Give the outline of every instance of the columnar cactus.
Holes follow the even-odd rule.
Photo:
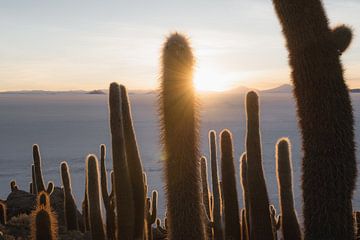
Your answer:
[[[243,214],[245,214],[245,219],[242,219],[242,225],[243,223],[242,229],[248,231],[249,231],[249,222],[250,224],[249,218],[250,204],[248,188],[247,177],[247,162],[246,153],[243,153],[240,158],[240,174],[241,182],[243,197],[243,203],[244,209],[245,209]],[[249,232],[246,232],[247,239],[249,239]],[[243,231],[243,235],[245,234]]]
[[[281,221],[281,215],[279,215],[277,216],[275,207],[273,206],[275,205],[270,205],[269,208],[270,217],[272,225],[272,226],[273,231],[274,239],[278,239],[277,234],[278,230],[280,229]],[[285,238],[283,239],[285,240]]]
[[[247,174],[247,180],[250,205],[249,220],[250,239],[259,240],[257,239],[266,240],[273,240],[274,236],[273,237],[272,226],[269,211],[269,202],[263,170],[262,161],[261,144],[259,124],[259,107],[258,96],[255,92],[251,91],[246,96],[247,127],[246,140]]]
[[[219,185],[218,170],[217,161],[216,138],[216,132],[214,131],[210,131],[209,134],[209,141],[210,153],[211,167],[212,179],[213,201],[213,209],[212,209],[214,225],[214,240],[223,240],[223,236],[222,223],[221,218],[222,220],[222,203],[220,193],[221,195],[221,193]]]
[[[120,89],[118,83],[112,83],[110,86],[109,102],[110,116],[110,123],[112,143],[112,151],[113,165],[115,188],[116,213],[117,219],[116,236],[117,240],[128,239],[134,239],[134,220],[135,222],[133,195],[132,186],[127,164],[126,155],[124,134],[123,121],[121,113],[121,104]]]
[[[11,192],[18,190],[18,187],[15,180],[12,180],[10,183]]]
[[[203,202],[206,213],[209,219],[211,219],[211,213],[210,204],[209,191],[207,175],[207,160],[203,155],[200,160],[201,168],[200,166],[201,172],[201,177],[202,187],[201,189]]]
[[[147,240],[152,240],[153,238],[152,228],[152,224],[154,224],[157,216],[157,198],[158,194],[157,191],[154,190],[152,193],[152,200],[149,198],[146,199],[146,209],[147,207],[146,215],[147,231]]]
[[[87,158],[86,166],[87,172],[86,170],[87,178],[87,187],[88,205],[90,224],[90,228],[92,239],[101,240],[105,240],[106,238],[102,219],[101,215],[100,198],[99,182],[98,163],[96,156],[90,154]]]
[[[48,183],[46,191],[49,195],[51,195],[54,189],[54,183],[51,181],[49,182]]]
[[[35,166],[36,165],[32,164],[32,193],[36,195],[38,193],[36,179]]]
[[[39,146],[36,144],[34,145],[33,146],[33,159],[35,168],[36,188],[38,192],[45,191],[45,187],[43,178],[42,174],[41,163],[41,158]]]
[[[241,240],[249,240],[248,231],[249,233],[248,228],[246,216],[246,209],[244,208],[242,209],[241,210]]]
[[[1,202],[0,203],[0,223],[1,225],[5,225],[7,222],[7,211],[5,203]]]
[[[224,205],[225,223],[225,239],[240,239],[241,237],[239,210],[237,194],[234,161],[233,151],[232,136],[229,130],[223,130],[220,135],[221,147],[221,162],[222,180]]]
[[[169,238],[174,240],[181,239],[195,239],[202,240],[206,239],[203,211],[201,203],[200,185],[199,156],[198,118],[196,108],[196,96],[194,90],[192,79],[193,75],[194,59],[188,40],[182,35],[175,33],[168,38],[163,48],[162,59],[160,104],[161,124],[161,131],[165,164],[165,178],[169,228]]]
[[[139,152],[136,139],[135,133],[132,121],[130,103],[127,92],[125,87],[121,85],[120,87],[121,95],[121,106],[124,132],[126,156],[132,187],[133,192],[134,212],[135,219],[134,220],[134,239],[143,239],[144,235],[143,230],[144,229],[145,203],[144,185],[142,179],[143,169]]]
[[[292,164],[290,147],[290,143],[288,139],[282,138],[277,142],[276,149],[276,167],[278,186],[280,201],[281,217],[282,215],[281,227],[283,234],[284,240],[302,240],[301,234],[300,227],[298,222],[294,205],[293,191],[292,184]]]
[[[101,192],[105,210],[106,212],[106,231],[108,239],[115,239],[115,222],[113,222],[111,210],[110,205],[110,197],[108,193],[107,184],[107,177],[105,161],[106,155],[106,147],[103,143],[100,147],[100,172]]]
[[[31,239],[36,240],[57,240],[58,238],[58,233],[57,235],[58,228],[56,216],[54,214],[50,209],[50,208],[40,205],[32,212],[31,217]]]
[[[64,198],[64,205],[65,223],[68,231],[69,230],[77,230],[79,229],[77,217],[77,209],[75,201],[72,193],[71,182],[70,174],[68,165],[66,162],[62,162],[61,165],[61,174],[63,186]]]
[[[354,125],[351,102],[348,89],[344,81],[342,66],[339,57],[341,51],[345,50],[344,43],[338,43],[339,36],[329,28],[326,13],[320,0],[294,0],[290,1],[278,0],[273,0],[276,12],[279,18],[287,44],[294,88],[303,143],[302,149],[304,150],[303,165],[303,179],[302,183],[303,195],[303,208],[305,236],[305,240],[316,239],[353,239],[354,235],[352,213],[352,199],[357,169],[355,157],[354,130]],[[334,212],[334,206],[338,206],[338,210]]]
[[[90,231],[90,221],[89,217],[88,202],[88,198],[87,193],[88,183],[86,171],[85,172],[85,188],[84,199],[82,203],[82,213],[84,224],[84,231]]]
[[[47,192],[41,191],[43,192],[40,192],[37,196],[37,206],[43,206],[45,208],[50,208],[50,200],[49,196]]]

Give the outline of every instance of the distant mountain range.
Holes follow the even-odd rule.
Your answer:
[[[108,93],[108,89],[98,89],[90,91],[81,90],[59,91],[34,90],[7,91],[1,92],[0,93],[1,94],[57,94],[84,94],[99,95],[103,95]],[[293,86],[289,84],[284,84],[277,87],[269,89],[263,90],[259,90],[242,86],[237,87],[224,92],[204,92],[201,94],[210,94],[208,93],[216,94],[220,94],[224,93],[229,94],[242,94],[247,92],[253,90],[263,93],[292,93]],[[130,90],[129,93],[130,95],[135,94],[154,94],[158,91],[154,90]],[[350,92],[353,93],[360,93],[360,88],[355,89],[351,89]]]

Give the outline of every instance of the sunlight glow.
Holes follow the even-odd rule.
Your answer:
[[[204,92],[205,91],[213,91],[220,92],[225,91],[231,88],[231,87],[223,77],[221,77],[221,74],[217,73],[212,70],[208,68],[201,68],[197,69],[196,69],[194,77],[194,85],[196,90]]]

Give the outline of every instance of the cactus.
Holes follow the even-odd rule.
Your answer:
[[[214,225],[214,240],[223,240],[223,232],[221,224],[222,212],[222,203],[220,193],[221,195],[219,184],[218,171],[217,160],[216,139],[216,132],[214,131],[210,131],[209,134],[209,141],[210,153],[211,165],[212,179],[213,201],[213,209],[212,209]]]
[[[33,188],[33,184],[31,181],[29,184],[29,193],[34,194]]]
[[[263,170],[262,161],[261,144],[259,124],[259,107],[258,96],[255,92],[251,91],[247,93],[246,100],[247,126],[246,140],[247,174],[247,180],[250,206],[249,219],[250,239],[259,240],[257,239],[266,240],[273,240],[274,236],[273,235],[271,221],[269,213],[269,202]]]
[[[354,225],[355,233],[355,240],[359,240],[360,238],[360,212],[358,211],[354,211],[356,212],[353,212]]]
[[[54,183],[50,181],[50,183],[49,181],[47,187],[46,192],[50,195],[51,195],[54,189]]]
[[[249,230],[249,222],[250,224],[249,218],[249,214],[250,208],[249,203],[250,205],[249,198],[248,186],[247,179],[247,162],[246,153],[243,153],[240,158],[240,173],[241,183],[243,195],[243,203],[244,209],[245,219],[242,219],[242,231],[250,231]],[[242,236],[246,235],[246,239],[249,239],[249,232],[243,233],[245,232],[242,232]]]
[[[202,192],[203,203],[206,211],[207,216],[211,219],[211,213],[210,204],[209,191],[207,175],[207,160],[203,155],[200,160],[201,168],[200,166],[201,172]]]
[[[86,167],[87,187],[88,205],[90,224],[90,228],[92,239],[101,240],[105,240],[106,238],[102,219],[101,215],[100,200],[99,184],[98,161],[95,155],[89,155],[87,158]]]
[[[66,162],[62,162],[61,165],[61,174],[63,186],[64,196],[64,208],[65,220],[66,226],[68,231],[73,230],[77,230],[79,229],[77,217],[77,209],[75,201],[72,193],[71,182],[70,174],[68,165]]]
[[[36,240],[56,240],[58,239],[57,232],[58,229],[56,216],[54,214],[50,209],[41,205],[40,205],[32,212],[31,217],[31,239]]]
[[[89,217],[88,202],[87,190],[88,186],[87,181],[88,183],[86,171],[85,173],[85,189],[84,198],[82,204],[82,213],[84,224],[84,230],[85,232],[90,231],[90,221]]]
[[[277,231],[280,229],[281,223],[281,215],[277,216],[276,214],[276,210],[274,206],[275,205],[270,205],[269,208],[269,212],[272,225],[273,232],[274,238],[274,239],[278,239],[277,235]],[[286,240],[286,238],[283,239]],[[291,239],[290,237],[289,239]],[[296,237],[295,239],[297,239]]]
[[[345,25],[340,25],[333,29],[332,30],[332,37],[333,37],[336,48],[341,55],[349,46],[351,42],[352,38],[352,30],[348,27]]]
[[[249,240],[248,231],[249,233],[248,228],[246,210],[244,207],[242,210],[241,208],[241,240]]]
[[[143,231],[144,227],[145,207],[145,203],[144,184],[142,180],[143,169],[138,148],[134,129],[132,121],[130,103],[127,92],[125,87],[121,85],[120,87],[121,95],[121,106],[124,132],[126,156],[128,167],[130,177],[133,191],[134,211],[135,218],[134,221],[134,239],[143,239],[144,235]]]
[[[10,183],[11,192],[18,190],[18,187],[15,180],[12,180]]]
[[[304,217],[304,236],[306,240],[319,239],[340,239],[344,240],[353,239],[354,235],[352,213],[352,199],[357,170],[356,166],[354,136],[354,124],[351,101],[348,89],[344,80],[342,67],[339,56],[341,45],[329,27],[326,13],[320,0],[295,0],[289,1],[273,0],[276,12],[279,18],[287,44],[290,65],[292,69],[292,80],[294,84],[294,93],[296,100],[300,127],[303,141],[302,146],[304,153],[302,164],[303,213]],[[334,212],[334,206],[337,206],[338,210]]]
[[[100,147],[100,172],[101,192],[102,196],[105,210],[106,212],[106,232],[108,239],[115,239],[115,222],[113,222],[110,206],[110,197],[108,193],[107,184],[107,178],[105,162],[106,154],[106,147],[103,143]]]
[[[149,198],[146,199],[146,204],[147,210],[146,215],[147,231],[147,240],[151,240],[153,239],[152,228],[152,224],[154,224],[157,216],[157,198],[158,194],[157,191],[154,190],[152,193],[152,200]]]
[[[33,163],[32,165],[32,193],[36,195],[38,194],[37,186],[36,181],[35,165]]]
[[[37,195],[37,206],[43,206],[45,208],[50,208],[50,201],[49,194],[46,192],[43,191],[41,192]]]
[[[192,81],[193,72],[194,58],[188,40],[182,35],[175,33],[168,38],[163,48],[162,59],[161,87],[160,100],[161,132],[164,156],[165,178],[169,225],[169,238],[174,240],[179,239],[195,239],[202,240],[206,239],[205,228],[203,217],[203,209],[201,206],[199,159],[198,147],[198,118],[196,108],[196,98]]]
[[[116,236],[117,240],[126,239],[134,239],[134,220],[135,222],[133,195],[131,181],[126,158],[123,120],[121,114],[121,104],[120,89],[118,83],[112,83],[110,86],[109,102],[110,114],[110,121],[112,144],[112,153],[114,174],[116,210],[117,221]]]
[[[35,172],[36,186],[37,192],[45,191],[45,187],[43,178],[42,174],[41,163],[41,158],[39,146],[36,144],[34,145],[33,146],[33,159],[35,168]]]
[[[225,239],[240,239],[241,235],[240,225],[239,210],[237,194],[234,161],[233,151],[232,136],[229,130],[226,129],[221,132],[220,138],[221,144],[221,164],[222,180],[224,205],[225,223]]]
[[[2,225],[6,225],[7,221],[7,209],[5,203],[4,203],[0,201],[0,224]]]
[[[276,167],[278,186],[280,201],[281,216],[282,216],[281,226],[284,240],[302,240],[300,228],[297,218],[296,213],[294,206],[293,192],[292,185],[292,166],[290,144],[289,139],[283,138],[279,139],[276,145]]]

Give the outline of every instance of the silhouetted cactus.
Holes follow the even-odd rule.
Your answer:
[[[146,215],[147,231],[147,240],[151,240],[153,239],[152,228],[152,224],[154,224],[157,216],[157,198],[158,194],[157,191],[154,190],[152,193],[152,200],[149,198],[146,199],[146,209],[147,207]]]
[[[92,239],[101,240],[105,240],[106,238],[102,218],[101,216],[100,197],[98,165],[98,161],[95,155],[89,155],[87,158],[86,166],[87,172],[86,170],[87,178],[87,187],[88,205],[90,224],[90,228]]]
[[[332,36],[334,40],[335,45],[337,49],[340,54],[344,52],[349,46],[351,42],[352,38],[352,30],[348,27],[345,25],[341,25],[339,26],[338,26],[332,30]]]
[[[355,185],[356,167],[352,107],[348,89],[344,81],[343,72],[339,57],[339,45],[328,25],[328,20],[324,9],[320,0],[295,0],[289,1],[273,0],[274,6],[282,26],[283,32],[286,39],[292,70],[292,78],[294,85],[294,92],[296,99],[300,126],[302,135],[304,155],[303,162],[303,208],[305,235],[305,239],[337,239],[348,240],[354,237],[351,201]],[[338,206],[338,210],[334,212],[334,206]]]
[[[292,182],[292,164],[291,155],[290,144],[289,139],[283,138],[278,140],[276,147],[276,167],[278,186],[281,214],[282,218],[281,225],[284,240],[301,240],[301,234],[300,227],[298,222],[294,205],[293,193]]]
[[[46,191],[49,195],[51,195],[54,189],[54,183],[50,181],[49,183],[48,181],[48,185]]]
[[[202,240],[206,239],[205,227],[203,219],[203,209],[201,206],[199,159],[198,147],[198,118],[196,108],[196,99],[192,79],[193,75],[194,57],[187,39],[182,35],[175,33],[170,36],[165,43],[162,51],[161,88],[160,99],[161,131],[164,156],[165,178],[168,213],[169,229],[169,238],[174,240],[179,239],[195,239]]]
[[[276,214],[276,210],[274,206],[275,205],[270,205],[269,208],[270,217],[273,231],[274,239],[278,239],[277,231],[280,229],[281,224],[280,219],[281,221],[281,216],[279,215],[278,217]],[[283,239],[285,240],[285,238]]]
[[[37,186],[36,181],[35,165],[33,163],[32,165],[32,193],[36,195],[38,194]]]
[[[100,147],[100,174],[101,190],[105,211],[106,209],[106,231],[108,239],[115,239],[115,222],[113,222],[110,206],[110,197],[108,193],[107,184],[107,177],[105,161],[106,155],[106,147],[103,143]]]
[[[247,175],[247,179],[250,207],[249,216],[250,224],[249,222],[250,239],[259,240],[257,239],[266,240],[273,240],[274,236],[273,235],[271,221],[269,213],[269,202],[263,170],[262,161],[261,144],[259,124],[259,107],[258,96],[255,92],[251,91],[247,93],[246,100],[247,126],[246,141]]]
[[[45,208],[50,208],[50,200],[49,196],[47,192],[41,191],[43,192],[40,192],[37,196],[37,206],[43,206]]]
[[[249,239],[249,223],[250,223],[249,218],[249,214],[250,208],[249,203],[250,205],[248,188],[247,177],[247,162],[246,153],[243,153],[240,158],[240,173],[241,183],[243,195],[243,204],[245,211],[241,214],[245,214],[245,218],[244,220],[242,215],[242,234],[244,237],[246,234],[246,239]],[[243,232],[243,231],[248,231],[247,233]]]
[[[41,163],[41,158],[39,146],[36,144],[34,145],[33,146],[33,158],[35,169],[36,186],[37,192],[45,191],[45,187],[43,178],[42,174]]]
[[[202,191],[202,196],[203,202],[206,212],[207,216],[211,219],[211,213],[210,204],[209,191],[207,175],[207,160],[203,155],[200,160],[201,168],[200,166],[201,172]]]
[[[142,177],[143,171],[141,160],[137,144],[134,127],[133,127],[130,104],[125,86],[120,85],[121,97],[121,106],[124,132],[126,156],[130,178],[131,180],[133,196],[134,206],[134,239],[143,239],[144,235],[143,231],[144,227],[144,220],[145,212],[144,214],[145,204],[145,195],[143,190],[144,188]]]
[[[353,212],[354,225],[355,233],[355,240],[359,240],[360,238],[360,212],[358,211],[354,211],[356,212]]]
[[[12,180],[10,183],[11,192],[18,190],[18,187],[15,180]]]
[[[58,229],[56,216],[54,216],[54,213],[48,208],[41,205],[40,205],[32,212],[31,217],[31,239],[34,240],[57,240],[58,238],[57,233]]]
[[[221,144],[221,162],[222,180],[224,205],[225,225],[225,239],[240,239],[241,237],[240,223],[238,202],[236,186],[235,170],[234,165],[233,148],[231,132],[226,129],[221,132],[220,138]]]
[[[64,196],[64,207],[65,223],[68,231],[69,230],[77,230],[79,229],[77,217],[77,209],[75,201],[72,193],[71,184],[71,180],[70,175],[69,168],[66,162],[62,162],[61,165],[61,174],[63,186]]]
[[[7,211],[5,203],[1,202],[0,203],[0,223],[1,225],[5,225],[7,222]]]
[[[32,194],[34,194],[33,189],[33,185],[31,181],[29,184],[29,192]]]
[[[82,213],[84,224],[84,230],[85,232],[90,231],[90,222],[89,215],[88,202],[88,198],[87,193],[88,183],[86,171],[85,172],[85,189],[84,198],[82,204]]]
[[[214,240],[221,240],[225,237],[223,237],[222,222],[221,220],[222,216],[222,206],[221,195],[220,197],[221,192],[219,186],[218,170],[217,161],[216,139],[216,132],[214,131],[210,131],[209,134],[209,143],[210,151],[211,167],[212,177],[213,203],[213,209],[212,209],[214,225]]]
[[[241,240],[249,240],[248,231],[249,233],[248,228],[246,216],[246,209],[244,208],[242,209],[241,210]]]
[[[118,83],[112,83],[110,86],[109,102],[110,114],[110,121],[112,144],[112,151],[113,165],[115,188],[116,213],[117,219],[116,236],[117,240],[126,239],[134,239],[134,207],[132,186],[127,164],[126,155],[124,134],[123,125],[123,121],[121,113],[121,104],[120,89]]]

